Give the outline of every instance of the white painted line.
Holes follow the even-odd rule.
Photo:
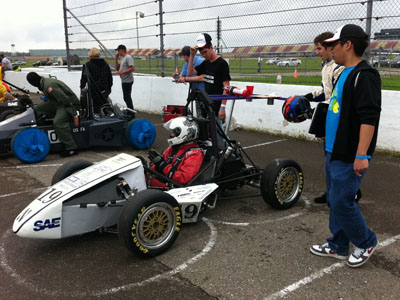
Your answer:
[[[280,139],[282,140],[277,140],[269,142],[262,143],[250,146],[243,147],[243,149],[248,149],[256,147],[258,147],[271,144],[281,142],[286,141],[286,139]]]
[[[61,164],[38,164],[34,165],[22,165],[14,166],[4,167],[0,167],[0,169],[20,169],[27,168],[44,167],[55,167],[63,165]]]
[[[285,216],[280,218],[272,219],[268,219],[263,221],[255,222],[230,222],[211,219],[209,219],[204,217],[202,218],[211,222],[224,225],[239,226],[259,225],[269,223],[279,222],[282,221],[298,217],[304,214],[311,207],[311,203],[306,196],[302,195],[305,205],[302,211]]]
[[[210,237],[204,248],[198,254],[171,270],[149,278],[140,282],[133,283],[99,291],[91,291],[81,292],[71,291],[71,289],[66,289],[66,292],[58,290],[51,291],[35,285],[28,279],[26,279],[17,273],[9,264],[4,246],[4,240],[11,234],[11,230],[8,230],[3,234],[0,245],[0,265],[6,272],[10,276],[15,279],[18,284],[22,285],[39,294],[43,294],[53,296],[83,297],[94,296],[105,296],[123,291],[129,290],[138,287],[163,279],[170,280],[172,276],[184,270],[211,251],[216,242],[217,236],[217,231],[214,225],[206,220],[203,221],[208,225],[210,232]]]
[[[40,187],[42,188],[38,188],[30,190],[18,192],[8,194],[0,195],[0,198],[4,198],[13,196],[22,194],[27,193],[29,193],[33,191],[37,191],[49,188],[47,187]]]
[[[310,283],[314,280],[322,277],[327,274],[331,274],[333,271],[346,265],[346,261],[342,261],[334,264],[326,268],[320,270],[300,280],[269,296],[263,299],[267,300],[271,300],[281,298],[296,290],[305,285]],[[377,250],[387,246],[395,242],[400,239],[400,235],[398,235],[379,243]]]

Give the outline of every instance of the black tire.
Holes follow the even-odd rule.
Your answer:
[[[299,199],[303,190],[304,182],[304,176],[301,167],[294,161],[286,159],[276,159],[267,165],[262,175],[260,188],[263,200],[273,207],[279,209],[286,209],[292,207]]]
[[[94,164],[93,163],[89,161],[83,160],[73,160],[75,161],[70,161],[65,163],[60,167],[58,169],[54,175],[53,176],[51,183],[53,185],[58,182],[77,172],[90,166]]]
[[[16,115],[13,110],[5,110],[7,111],[3,111],[0,115],[0,122],[12,117]]]
[[[118,231],[119,237],[130,251],[141,256],[151,257],[156,256],[166,251],[174,242],[177,238],[180,232],[182,223],[181,220],[181,209],[177,201],[170,195],[162,191],[149,189],[142,191],[127,201],[121,211],[118,223]],[[157,229],[154,225],[158,225]]]

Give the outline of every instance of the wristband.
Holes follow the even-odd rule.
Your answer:
[[[362,156],[356,155],[356,158],[359,159],[371,159],[371,156],[370,155],[364,156]]]
[[[226,109],[225,106],[221,106],[220,108],[221,110],[225,110]]]

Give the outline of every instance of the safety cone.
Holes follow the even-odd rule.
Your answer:
[[[277,84],[281,84],[282,82],[282,77],[280,73],[278,73],[277,76]]]
[[[297,68],[295,68],[294,77],[294,78],[298,78],[299,77],[298,73]]]

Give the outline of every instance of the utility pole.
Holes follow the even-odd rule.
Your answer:
[[[163,27],[163,13],[162,4],[163,0],[158,0],[159,2],[159,9],[160,35],[160,43],[161,61],[161,76],[164,77],[165,77],[165,69],[164,52],[164,41],[163,36],[164,38]]]
[[[67,13],[66,0],[63,0],[63,9],[64,23],[65,35],[66,49],[67,61],[68,71],[70,71],[70,60],[69,43],[68,32],[67,17]]]

